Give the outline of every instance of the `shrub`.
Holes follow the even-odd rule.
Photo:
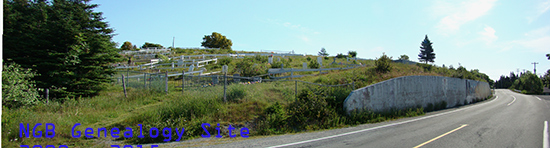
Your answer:
[[[293,102],[289,104],[289,110],[288,108],[289,117],[287,122],[291,128],[299,130],[320,129],[332,127],[336,126],[340,124],[344,123],[344,119],[339,116],[336,109],[333,106],[332,101],[328,101],[332,95],[330,91],[325,91],[321,88],[311,88],[302,90],[297,99]]]
[[[36,88],[35,82],[31,80],[36,74],[29,69],[21,68],[19,64],[14,63],[8,64],[10,63],[3,63],[2,80],[2,106],[9,108],[17,108],[23,106],[34,105],[39,103],[39,94]]]
[[[311,61],[312,60],[311,57],[308,56],[306,59],[307,61]]]
[[[246,58],[236,64],[236,69],[241,75],[242,76],[248,77],[260,75],[267,73],[268,65],[264,63],[260,64],[255,64],[253,58]]]
[[[336,58],[345,58],[346,56],[341,53],[340,53],[336,55]]]
[[[169,59],[169,58],[162,54],[157,54],[156,53],[155,58],[161,59],[163,61],[160,63],[166,63],[170,62]]]
[[[286,128],[287,123],[286,121],[288,117],[287,113],[284,108],[280,103],[277,102],[265,109],[265,120],[261,121],[260,125],[257,129],[259,134],[265,135],[270,134],[276,134],[283,133],[283,132]]]
[[[224,58],[219,58],[218,60],[218,64],[222,66],[224,65],[228,65],[232,62],[232,58],[226,57]]]
[[[308,65],[309,68],[314,69],[318,69],[320,67],[319,63],[313,60],[311,60]]]
[[[268,61],[268,60],[267,56],[255,55],[254,59],[256,59],[254,60],[260,63],[267,63]]]
[[[227,95],[227,100],[230,102],[238,102],[244,98],[247,94],[247,92],[244,86],[242,85],[233,85],[232,89],[231,87],[228,94]]]
[[[389,57],[383,53],[383,55],[379,58],[377,58],[375,62],[376,68],[377,71],[382,73],[389,72],[391,69],[391,57]]]

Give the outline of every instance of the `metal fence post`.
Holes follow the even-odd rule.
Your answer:
[[[224,95],[223,93],[224,102],[227,102],[226,93],[227,77],[226,77],[228,69],[228,67],[229,66],[226,65],[222,66],[222,70],[224,73]]]
[[[295,96],[298,97],[297,90],[297,83],[298,81],[296,79],[295,84]]]
[[[224,95],[223,99],[224,97],[224,102],[227,102],[226,93],[226,88],[227,82],[226,73],[228,72],[224,72]]]
[[[50,89],[46,88],[46,98],[48,104],[49,102],[49,90]]]
[[[168,78],[167,71],[165,71],[165,92],[168,93]]]
[[[147,84],[146,86],[147,79],[147,75],[146,77],[147,73],[144,73],[144,89],[147,89]]]
[[[126,82],[127,84],[129,80],[129,69],[127,69]]]
[[[127,94],[125,82],[124,76],[122,73],[122,79],[123,89],[125,97],[127,97]]]
[[[181,73],[181,94],[183,94],[183,90],[185,87],[185,70],[182,70]]]

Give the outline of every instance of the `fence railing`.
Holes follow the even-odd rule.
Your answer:
[[[330,85],[315,83],[299,80],[277,79],[264,79],[258,76],[252,77],[245,77],[237,75],[230,76],[226,75],[194,75],[202,71],[184,72],[172,72],[150,73],[132,71],[122,71],[118,74],[122,77],[117,77],[117,84],[123,85],[124,92],[126,92],[126,88],[131,88],[151,90],[159,92],[164,92],[168,93],[171,89],[168,87],[181,88],[182,94],[187,90],[201,91],[200,88],[222,86],[224,91],[223,98],[226,98],[227,86],[234,85],[255,85],[259,83],[275,83],[294,82],[294,95],[297,96],[299,92],[299,89],[307,88],[311,86],[328,87],[348,87],[353,91],[355,88],[355,82],[345,83],[347,84]],[[291,87],[292,84],[287,84],[286,87]],[[126,72],[127,77],[124,74]]]

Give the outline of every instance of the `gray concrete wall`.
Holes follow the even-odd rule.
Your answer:
[[[464,104],[465,99],[469,104],[474,99],[482,99],[491,95],[489,84],[485,82],[455,78],[436,76],[405,76],[388,80],[352,91],[348,96],[344,102],[344,109],[348,112],[355,110],[361,110],[365,109],[377,112],[387,110],[392,108],[399,109],[420,106],[425,107],[430,103],[435,104],[443,101],[447,101],[447,107],[453,107],[460,104]]]

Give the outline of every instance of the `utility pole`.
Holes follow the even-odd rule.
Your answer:
[[[536,64],[540,64],[537,62],[532,62],[534,63],[530,63],[534,65],[534,73],[536,76]]]

